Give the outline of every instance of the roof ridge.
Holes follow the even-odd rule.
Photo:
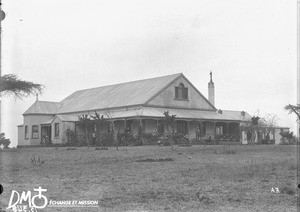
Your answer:
[[[126,84],[131,83],[144,81],[157,79],[165,77],[176,76],[178,76],[182,74],[183,73],[175,73],[177,74],[163,75],[165,76],[156,77],[148,78],[144,79],[136,80],[120,83],[113,84],[107,85],[96,87],[84,89],[77,90],[74,92],[73,93],[80,91],[82,91],[96,89],[107,87],[113,86]]]
[[[243,111],[241,110],[230,110],[224,109],[226,110],[222,109],[221,109],[219,110],[226,111],[239,112]]]
[[[166,85],[162,88],[156,93],[146,101],[145,100],[144,105],[148,104],[149,102],[157,96],[163,91],[167,88],[175,81],[181,76],[184,76],[183,73],[176,74],[176,77],[173,79]]]
[[[55,103],[62,104],[59,102],[49,101],[45,101],[37,100],[39,101],[35,101],[38,102],[51,103]]]

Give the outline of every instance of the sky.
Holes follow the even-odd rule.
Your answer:
[[[217,109],[244,110],[251,115],[277,114],[278,124],[295,130],[296,117],[287,113],[283,107],[289,103],[296,104],[297,54],[297,0],[289,0],[160,0],[91,0],[87,1],[71,0],[53,0],[49,1],[31,0],[2,0],[2,8],[7,15],[2,24],[2,74],[13,73],[25,80],[43,84],[45,89],[38,99],[46,101],[60,101],[77,90],[167,75],[182,72],[206,97],[208,90],[209,72],[213,71],[213,80],[215,84],[215,105]],[[11,141],[13,146],[17,145],[17,126],[23,122],[22,114],[34,103],[36,96],[20,99],[5,95],[2,99],[2,130]]]

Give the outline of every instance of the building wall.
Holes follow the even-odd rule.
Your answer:
[[[289,131],[289,129],[283,129],[285,128],[279,129],[281,128],[278,128],[274,129],[275,144],[280,144],[282,136],[281,137],[280,132],[285,131]]]
[[[62,126],[63,124],[62,128],[63,130],[61,136],[63,139],[61,141],[65,143],[68,141],[67,135],[64,133],[67,129],[75,130],[75,123],[73,122],[62,122]]]
[[[242,131],[241,134],[241,143],[244,144],[248,144],[247,137],[247,132],[246,131]]]
[[[41,124],[44,123],[54,117],[53,115],[25,115],[23,116],[24,120],[23,135],[23,139],[21,139],[21,135],[18,135],[18,145],[39,145],[41,141]],[[38,125],[38,138],[32,138],[32,126],[34,125]],[[28,126],[28,139],[25,139],[25,126]]]
[[[54,144],[63,144],[67,142],[68,141],[67,136],[65,133],[66,130],[68,129],[75,130],[75,123],[73,122],[65,122],[61,121],[58,117],[56,117],[51,124],[51,135],[52,141],[50,141]],[[56,138],[55,135],[55,124],[58,123],[59,125],[59,134]]]
[[[161,93],[147,104],[150,105],[164,106],[173,107],[192,108],[207,109],[212,109],[212,108],[202,96],[200,96],[198,92],[192,88],[192,87],[185,79],[181,77],[173,83]],[[179,85],[181,83],[185,84],[183,85],[188,88],[188,100],[175,100],[175,87]]]
[[[51,142],[54,144],[59,144],[63,143],[64,140],[63,135],[63,122],[59,119],[56,117],[51,124],[51,138],[52,138]],[[55,133],[55,124],[58,123],[59,125],[59,134],[56,138]]]
[[[26,145],[26,143],[24,137],[25,136],[24,133],[24,126],[18,126],[18,145]]]

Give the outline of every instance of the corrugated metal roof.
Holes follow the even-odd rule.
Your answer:
[[[231,111],[223,110],[221,114],[217,112],[211,111],[192,110],[186,109],[176,109],[166,108],[146,107],[142,107],[136,109],[124,111],[108,111],[110,112],[103,111],[98,113],[104,116],[104,118],[123,119],[133,117],[151,117],[160,118],[164,117],[164,112],[168,110],[170,115],[176,115],[176,118],[181,119],[191,119],[204,120],[227,121],[251,121],[251,116],[246,112],[244,118],[241,114],[241,111]],[[73,115],[63,115],[65,120],[76,121],[78,120],[78,117]]]
[[[246,121],[251,119],[251,116],[247,113],[246,112],[244,118],[241,114],[241,111],[231,111],[223,110],[221,114],[217,112],[213,111],[192,110],[187,109],[183,109],[163,108],[162,108],[147,107],[143,108],[142,116],[146,116],[163,117],[163,113],[168,110],[170,115],[176,115],[176,118],[189,119],[213,120],[221,120],[242,121]]]
[[[144,104],[148,100],[155,95],[160,91],[166,86],[178,77],[182,75],[181,73],[177,74],[160,77],[142,80],[107,86],[77,91],[72,94],[62,101],[62,107],[56,112],[63,113],[82,111],[95,110],[103,108],[124,107],[124,106],[137,105]]]
[[[54,119],[55,118],[52,118],[42,123],[42,125],[50,125]]]
[[[73,122],[78,121],[78,116],[74,115],[57,115],[56,117],[60,119],[61,121],[66,122]]]
[[[57,102],[41,101],[36,101],[31,107],[24,112],[24,115],[29,114],[55,114],[60,106],[61,106],[61,104]]]
[[[73,122],[78,121],[78,116],[74,115],[56,115],[56,116],[42,123],[42,125],[48,125],[52,123],[56,118],[59,118],[61,121],[66,122]]]

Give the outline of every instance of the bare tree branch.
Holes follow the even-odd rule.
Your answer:
[[[295,113],[297,116],[299,121],[300,117],[300,105],[294,105],[288,104],[290,105],[286,105],[284,108],[288,111],[290,112],[288,113]]]

